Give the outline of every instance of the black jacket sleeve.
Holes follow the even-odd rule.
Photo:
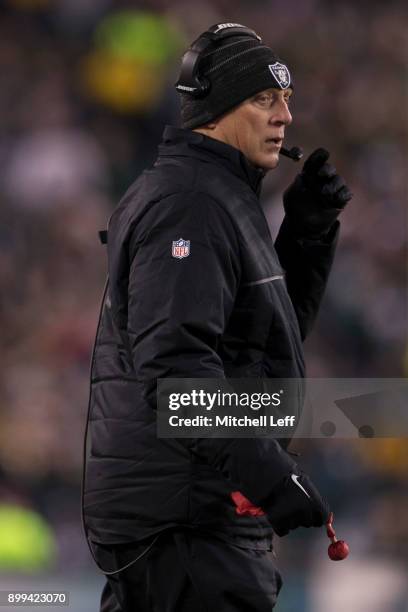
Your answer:
[[[128,290],[128,333],[134,368],[137,378],[144,381],[165,377],[178,378],[224,377],[222,361],[217,352],[217,347],[232,309],[240,278],[239,247],[234,229],[225,212],[214,202],[203,194],[189,193],[169,197],[156,204],[137,227],[130,246],[131,257]],[[173,242],[180,240],[189,241],[188,254],[180,259],[172,254]]]
[[[289,224],[285,216],[275,242],[275,246],[280,262],[286,273],[287,288],[297,316],[303,341],[310,331],[315,320],[326,286],[337,244],[339,231],[339,221],[335,222],[328,233],[321,239],[306,239],[296,238],[292,233]]]
[[[240,279],[239,245],[233,224],[221,207],[206,196],[195,193],[173,196],[157,204],[145,218],[142,224],[132,238],[130,249],[132,254],[128,290],[128,333],[135,374],[138,380],[146,386],[145,396],[152,409],[156,409],[156,378],[225,378],[222,361],[217,352],[218,342],[224,331],[233,306]],[[219,471],[237,488],[254,503],[261,505],[270,498],[276,486],[286,476],[296,470],[296,464],[275,439],[256,438],[252,439],[198,439],[194,441],[192,452]],[[190,242],[188,256],[178,260],[172,254],[172,242],[181,238]]]

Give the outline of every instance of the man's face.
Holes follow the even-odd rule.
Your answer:
[[[292,93],[291,89],[283,90],[271,88],[258,93],[246,100],[237,107],[225,115],[218,121],[214,136],[237,148],[256,166],[266,170],[275,168],[279,161],[279,152],[283,141],[285,129],[293,120],[288,108],[289,100]]]

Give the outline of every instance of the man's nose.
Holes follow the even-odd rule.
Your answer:
[[[283,98],[279,103],[278,107],[275,108],[271,115],[270,122],[274,124],[283,125],[287,126],[291,124],[293,119],[286,102]]]

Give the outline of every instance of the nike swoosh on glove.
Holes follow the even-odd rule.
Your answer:
[[[290,531],[302,526],[305,527],[320,527],[326,523],[330,513],[329,504],[320,494],[315,486],[307,475],[301,471],[287,476],[280,482],[267,502],[263,507],[274,530],[280,536],[284,536]]]
[[[295,235],[304,238],[317,238],[326,234],[330,229],[340,213],[351,199],[352,195],[344,180],[337,172],[335,167],[328,163],[330,153],[322,148],[318,148],[306,159],[301,173],[296,176],[294,182],[284,191],[283,200],[286,217]]]

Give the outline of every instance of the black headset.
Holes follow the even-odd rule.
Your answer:
[[[240,24],[234,23],[224,23],[214,25],[196,39],[184,55],[182,60],[182,64],[179,78],[175,86],[178,91],[195,97],[203,97],[208,94],[210,87],[210,81],[201,75],[199,73],[200,62],[204,51],[211,45],[217,45],[220,41],[233,36],[246,36],[262,42],[262,38],[258,36],[254,30]]]

